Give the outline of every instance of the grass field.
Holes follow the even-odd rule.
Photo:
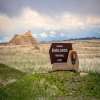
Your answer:
[[[48,53],[45,53],[39,50],[35,50],[34,47],[30,46],[21,47],[23,46],[18,46],[16,47],[2,47],[0,50],[0,63],[2,63],[6,65],[8,65],[13,68],[15,68],[23,72],[31,73],[36,72],[45,72],[50,69],[51,64],[50,63],[49,58],[48,60],[49,56]]]
[[[50,70],[51,70],[52,67],[50,63],[49,52],[50,44],[40,44],[39,46],[40,50],[36,50],[34,47],[30,46],[0,46],[0,63],[3,64],[4,64],[13,68],[15,68],[21,71],[29,73],[40,72],[46,72]],[[79,70],[81,71],[85,71],[85,72],[89,71],[100,72],[100,41],[98,40],[91,40],[83,41],[79,40],[81,41],[71,41],[73,44],[73,48],[77,51],[79,58]],[[70,41],[66,41],[64,42],[68,42]]]
[[[0,87],[5,86],[8,84],[12,83],[16,81],[21,78],[23,77],[21,76],[27,75],[25,73],[21,72],[20,71],[13,68],[10,68],[10,67],[3,64],[0,64]]]
[[[89,73],[88,75],[84,76],[80,76],[80,74],[78,73],[69,72],[65,72],[61,71],[63,72],[59,72],[45,73],[39,73],[31,75],[27,75],[25,76],[21,79],[14,83],[10,84],[7,85],[7,86],[0,88],[0,100],[100,100],[100,74],[94,73]]]
[[[73,48],[77,51],[79,58],[79,70],[84,72],[88,72],[90,74],[84,75],[80,75],[80,73],[76,73],[65,71],[66,72],[60,71],[56,72],[48,73],[48,71],[52,70],[52,66],[50,63],[49,52],[50,44],[40,44],[39,47],[41,49],[36,49],[32,46],[0,46],[0,100],[100,100],[100,41],[98,40],[89,40],[87,41],[71,41],[73,44]],[[65,42],[69,42],[69,41],[65,41]]]

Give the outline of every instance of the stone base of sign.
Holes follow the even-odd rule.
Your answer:
[[[72,65],[72,67],[70,64],[70,66],[66,63],[54,63],[52,66],[52,71],[62,71],[60,70],[64,71],[65,70],[78,72],[78,67]]]
[[[52,71],[62,70],[66,70],[78,72],[79,70],[78,71],[79,67],[79,61],[76,51],[72,50],[69,52],[69,53],[67,62],[65,63],[56,63],[52,64]],[[75,64],[72,64],[71,57],[71,55],[73,52],[76,53],[76,57]]]

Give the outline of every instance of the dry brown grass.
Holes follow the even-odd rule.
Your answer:
[[[33,46],[0,46],[0,63],[5,64],[9,66],[20,70],[23,71],[31,73],[36,72],[48,72],[46,71],[51,70],[52,67],[50,63],[49,54],[49,50],[50,44],[41,44],[39,45],[40,49],[40,50],[35,49]],[[80,67],[79,65],[79,70],[82,71],[93,71],[100,72],[100,40],[90,40],[86,41],[71,41],[73,44],[73,48],[78,52]],[[68,42],[70,41],[66,41],[64,42]]]

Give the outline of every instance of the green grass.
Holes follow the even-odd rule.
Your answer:
[[[67,100],[65,99],[70,100],[74,99],[75,100],[100,100],[100,74],[94,73],[90,73],[87,75],[83,77],[80,76],[79,73],[67,72],[68,71],[63,72],[62,70],[62,72],[58,71],[60,72],[56,72],[41,74],[41,73],[30,75],[28,75],[23,78],[19,80],[15,83],[10,84],[5,87],[2,87],[0,90],[0,100],[60,100],[62,99]]]
[[[9,66],[2,64],[0,64],[0,86],[3,85],[5,85],[10,82],[15,81],[18,79],[19,79],[26,74],[15,69],[9,67]]]

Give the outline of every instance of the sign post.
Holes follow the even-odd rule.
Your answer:
[[[52,70],[71,70],[78,71],[79,62],[78,59],[77,52],[72,49],[72,43],[52,43],[52,44],[49,51],[51,63],[52,65]]]

